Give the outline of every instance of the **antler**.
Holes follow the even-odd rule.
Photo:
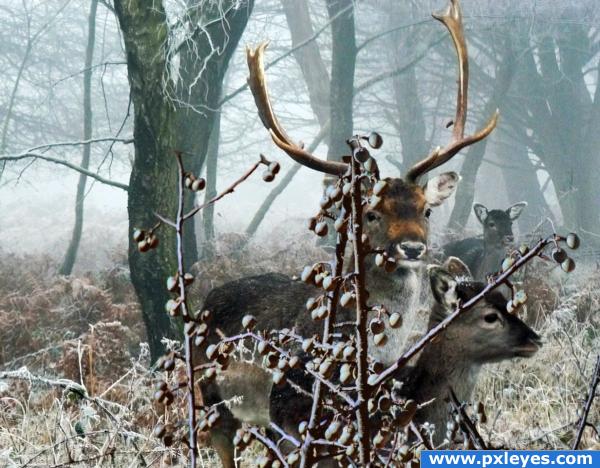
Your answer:
[[[293,141],[281,126],[273,111],[268,93],[264,68],[264,52],[269,42],[263,42],[254,50],[247,48],[246,52],[249,71],[248,83],[254,98],[262,123],[269,132],[275,144],[289,155],[296,162],[312,169],[332,175],[341,175],[345,173],[348,167],[345,163],[324,160],[315,156]]]
[[[410,168],[406,175],[407,180],[416,182],[420,176],[442,165],[448,161],[462,149],[483,139],[489,135],[496,126],[498,117],[498,109],[492,116],[486,126],[471,136],[464,136],[464,132],[467,113],[468,83],[468,56],[462,21],[462,14],[458,0],[450,0],[449,6],[442,12],[432,16],[444,24],[450,33],[456,50],[458,61],[458,86],[456,115],[454,121],[451,141],[444,147],[438,147],[428,156]]]

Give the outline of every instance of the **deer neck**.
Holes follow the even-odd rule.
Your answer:
[[[376,346],[371,341],[370,346],[370,352],[374,358],[385,364],[390,364],[399,358],[402,352],[408,348],[415,336],[419,336],[426,331],[428,318],[426,310],[428,297],[425,293],[429,290],[424,287],[426,277],[425,272],[425,267],[419,268],[400,268],[393,273],[387,273],[381,268],[373,267],[367,271],[367,287],[370,294],[368,304],[375,305],[383,304],[390,312],[399,312],[403,318],[403,325],[396,329],[390,328],[385,317],[387,342],[384,346]]]
[[[506,248],[502,244],[498,244],[498,242],[493,242],[484,238],[483,243],[483,256],[479,270],[483,273],[491,273],[499,270],[502,262],[506,255]]]
[[[480,365],[465,361],[461,354],[461,347],[453,340],[446,340],[444,336],[437,342],[432,343],[423,351],[413,371],[409,386],[410,390],[410,397],[422,404],[432,401],[420,411],[417,417],[419,422],[429,422],[435,425],[436,430],[434,439],[437,444],[441,443],[445,436],[447,422],[449,418],[448,407],[448,401],[450,389],[454,391],[458,400],[462,402],[470,399],[474,389],[480,369]]]

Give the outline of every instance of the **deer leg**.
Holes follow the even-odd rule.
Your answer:
[[[226,406],[222,405],[218,409],[220,416],[219,421],[215,427],[211,428],[209,433],[210,437],[209,443],[217,453],[222,464],[223,468],[235,468],[235,456],[234,458],[235,449],[233,441],[237,429],[241,427],[241,423]],[[213,383],[201,385],[204,404],[210,406],[220,403],[222,399],[217,386]]]
[[[234,453],[235,453],[234,446],[232,441],[236,430],[240,425],[238,420],[237,423],[237,427],[232,427],[222,428],[223,422],[221,422],[218,428],[211,429],[210,434],[210,438],[211,446],[215,449],[222,464],[223,468],[236,468]],[[233,422],[237,420],[232,418]]]

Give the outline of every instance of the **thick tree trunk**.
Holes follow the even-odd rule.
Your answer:
[[[88,21],[88,39],[86,49],[83,79],[83,140],[86,141],[92,139],[92,123],[93,115],[92,111],[91,94],[92,65],[95,42],[95,38],[96,16],[98,4],[98,0],[91,0],[90,11]],[[82,235],[84,216],[84,203],[87,175],[80,174],[77,187],[75,205],[75,221],[71,240],[67,249],[62,265],[59,270],[59,274],[64,275],[71,275],[76,259]],[[89,168],[91,148],[90,144],[83,145],[83,153],[80,167],[87,170]]]
[[[176,166],[173,155],[175,146],[176,124],[175,108],[166,100],[163,87],[170,85],[165,78],[166,64],[163,48],[167,38],[166,16],[164,11],[156,5],[147,5],[144,0],[121,0],[114,3],[125,43],[132,100],[134,105],[134,135],[135,157],[129,183],[128,206],[130,233],[136,228],[149,228],[156,223],[155,212],[168,216],[176,211]],[[175,252],[175,230],[162,228],[159,234],[160,242],[157,249],[144,254],[138,252],[135,242],[129,241],[129,263],[132,282],[140,301],[152,358],[156,359],[163,352],[162,337],[174,337],[172,326],[164,307],[169,295],[164,285],[165,278],[174,272],[176,263]]]
[[[171,82],[166,76],[168,65],[164,47],[168,40],[166,16],[160,2],[148,2],[144,0],[115,0],[114,5],[123,35],[127,57],[128,72],[134,109],[134,135],[135,157],[129,184],[128,208],[130,232],[136,227],[147,228],[156,223],[155,212],[170,217],[176,212],[177,198],[176,186],[177,172],[173,154],[176,149],[185,153],[184,162],[189,169],[198,172],[203,163],[214,117],[214,112],[199,113],[190,109],[184,110],[167,97],[175,95],[181,97],[180,89],[174,90]],[[164,307],[169,296],[164,285],[165,279],[176,270],[174,230],[163,228],[159,231],[160,243],[158,248],[144,254],[139,253],[134,242],[129,243],[129,261],[132,282],[141,304],[152,357],[156,359],[163,351],[161,340],[164,336],[173,336],[173,328]],[[249,1],[244,8],[235,9],[219,4],[227,15],[226,21],[213,21],[206,31],[194,35],[193,41],[185,46],[196,50],[205,67],[198,84],[205,93],[189,88],[199,100],[187,102],[203,110],[216,108],[225,69],[245,27],[253,2]],[[188,60],[193,55],[184,49],[180,64],[189,71],[192,67]],[[209,16],[216,6],[210,2],[205,9],[199,8],[200,22],[203,15]],[[221,54],[211,52],[213,47],[220,47]],[[181,84],[191,86],[190,82]]]

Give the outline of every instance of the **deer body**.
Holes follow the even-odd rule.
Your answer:
[[[269,273],[233,281],[211,291],[204,304],[204,308],[215,312],[214,327],[228,336],[238,333],[243,315],[253,314],[258,320],[257,331],[266,331],[293,327],[299,335],[307,337],[321,333],[321,322],[314,322],[305,307],[307,300],[323,291],[278,273]],[[262,359],[254,350],[240,351],[238,359],[230,364],[229,368],[218,377],[216,383],[203,390],[203,395],[212,395],[219,400],[228,400],[243,394],[242,403],[231,407],[232,414],[241,421],[268,426],[272,376],[270,372],[262,368]],[[379,269],[372,268],[368,275],[370,281],[379,288],[369,289],[371,296],[391,310],[410,311],[421,303],[427,276],[424,268],[414,269],[400,268],[392,274],[386,273]],[[410,313],[405,315],[405,325],[397,329],[388,328],[388,342],[383,346],[375,346],[372,342],[372,335],[369,336],[371,353],[374,359],[388,365],[397,359],[406,346],[408,334],[426,330],[427,317]],[[354,321],[354,310],[340,309],[337,316],[340,321]]]
[[[504,210],[498,209],[489,209],[481,204],[474,204],[474,211],[483,228],[483,237],[472,237],[449,243],[443,246],[444,255],[459,257],[468,267],[476,280],[485,280],[486,275],[499,271],[502,261],[514,246],[513,222],[520,216],[527,203],[519,202]]]

